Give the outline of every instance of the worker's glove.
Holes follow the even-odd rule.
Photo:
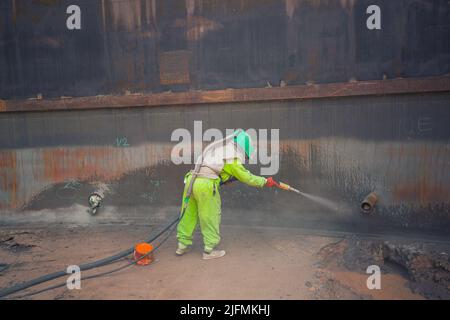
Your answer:
[[[268,187],[277,187],[280,185],[275,181],[274,181],[272,177],[270,177],[266,179],[266,183],[265,186]]]

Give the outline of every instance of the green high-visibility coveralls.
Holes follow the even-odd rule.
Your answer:
[[[232,161],[225,164],[220,174],[220,178],[213,179],[202,177],[197,177],[193,186],[193,190],[184,215],[178,225],[177,232],[177,238],[180,246],[188,246],[192,245],[193,234],[199,222],[203,239],[205,252],[209,253],[219,244],[220,240],[221,204],[221,200],[219,192],[220,181],[225,182],[232,177],[250,186],[262,188],[265,184],[266,178],[254,175],[246,169],[237,158]],[[185,186],[183,196],[184,201],[191,177],[190,171],[185,177]]]

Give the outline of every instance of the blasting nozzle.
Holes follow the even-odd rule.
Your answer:
[[[300,194],[302,193],[298,190],[282,182],[279,182],[278,185],[279,188],[283,190],[295,192],[296,193]]]

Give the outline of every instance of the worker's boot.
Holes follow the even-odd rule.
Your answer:
[[[212,250],[212,251],[208,253],[209,252],[204,252],[203,255],[203,260],[207,260],[220,258],[224,256],[227,253],[223,250]]]
[[[176,255],[178,256],[181,256],[191,251],[191,246],[186,246],[180,243],[179,242],[178,247],[176,251]]]

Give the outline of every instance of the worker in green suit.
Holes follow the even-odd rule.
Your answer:
[[[271,178],[266,178],[254,175],[246,169],[242,164],[251,157],[254,150],[252,145],[250,136],[244,131],[238,131],[230,141],[211,150],[204,156],[200,170],[194,182],[191,196],[187,204],[187,208],[178,225],[177,231],[178,247],[176,251],[176,255],[180,256],[190,251],[192,245],[193,233],[199,223],[203,238],[204,246],[203,258],[205,260],[223,257],[225,254],[225,250],[214,250],[220,241],[221,205],[221,200],[219,192],[220,185],[235,179],[250,186],[261,188],[265,186],[270,187],[276,186],[277,183]],[[192,172],[188,172],[185,177],[185,187],[183,197],[184,200],[192,176]]]

